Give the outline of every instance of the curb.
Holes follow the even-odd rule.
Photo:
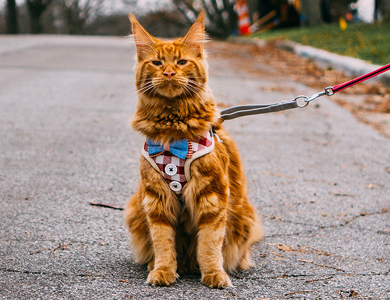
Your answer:
[[[325,67],[332,66],[332,68],[345,72],[347,75],[357,77],[373,71],[381,67],[382,66],[368,63],[362,60],[329,52],[327,51],[309,46],[302,45],[288,40],[277,41],[276,45],[278,48],[293,52],[300,56],[312,59],[322,66]],[[267,44],[267,41],[253,38],[254,39],[235,37],[227,39],[230,42],[252,44],[261,47]],[[388,72],[366,81],[370,83],[377,81],[381,81],[386,87],[390,87],[390,72]]]

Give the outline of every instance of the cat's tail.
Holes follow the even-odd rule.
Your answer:
[[[255,213],[255,218],[251,233],[249,240],[249,244],[252,245],[252,244],[261,240],[264,238],[264,233],[261,219],[257,213]]]

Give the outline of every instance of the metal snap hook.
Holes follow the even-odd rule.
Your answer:
[[[305,107],[309,104],[308,97],[304,95],[299,95],[301,96],[297,96],[294,100],[299,108],[303,108]],[[301,104],[298,100],[300,99],[304,99],[304,103],[301,102]]]

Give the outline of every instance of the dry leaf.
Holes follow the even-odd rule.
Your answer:
[[[118,280],[120,281],[118,282],[129,283],[129,280],[126,280],[122,279],[120,280]]]
[[[275,255],[279,257],[283,257],[284,256],[274,252],[270,252],[270,253]]]
[[[278,250],[281,251],[286,252],[290,252],[294,251],[294,248],[290,246],[279,244],[277,247]]]
[[[297,260],[299,261],[307,263],[314,263],[314,261],[305,260],[299,259]]]
[[[373,189],[379,187],[379,185],[375,184],[368,184],[370,185],[365,185],[366,188]]]
[[[279,173],[275,172],[270,172],[264,171],[265,174],[278,177],[283,178],[287,178],[292,179],[296,177],[286,175],[284,174]]]

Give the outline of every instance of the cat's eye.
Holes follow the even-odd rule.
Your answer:
[[[162,66],[162,62],[158,61],[152,61],[153,64],[157,66]]]
[[[179,65],[185,65],[187,62],[188,61],[183,59],[181,60],[180,60],[176,63]]]

